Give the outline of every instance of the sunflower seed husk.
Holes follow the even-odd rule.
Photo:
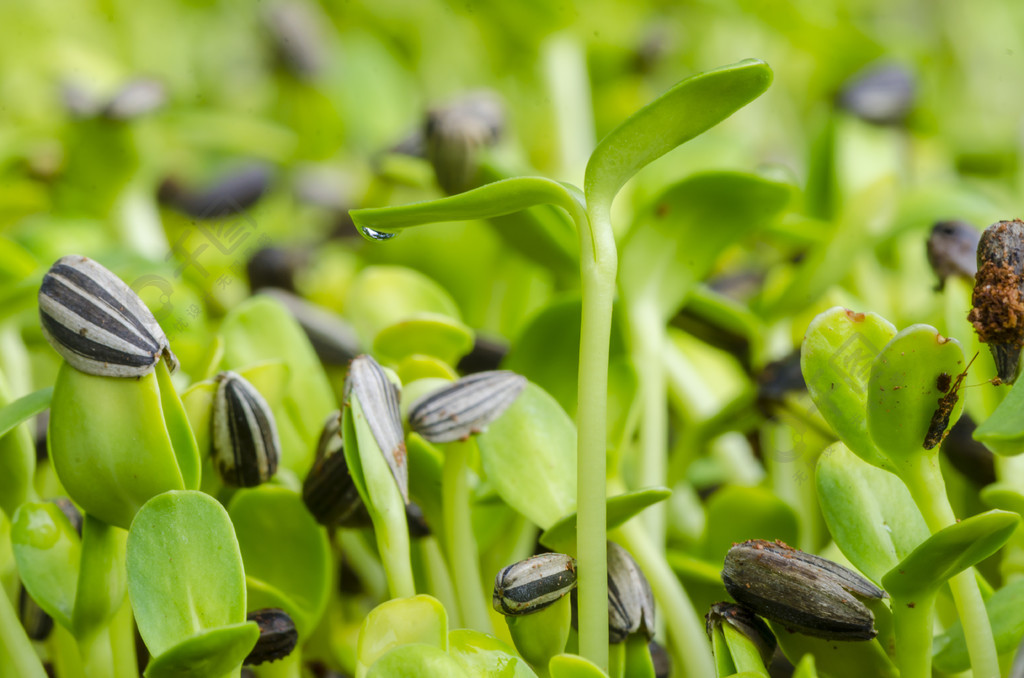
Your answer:
[[[372,435],[383,454],[406,504],[409,503],[407,455],[399,405],[399,390],[389,379],[383,368],[369,355],[360,355],[352,361],[345,386],[345,401],[347,405],[353,396],[358,398]]]
[[[29,594],[23,586],[20,591],[19,602],[19,616],[26,633],[30,639],[37,641],[45,640],[51,634],[54,624],[53,618],[42,609]]]
[[[260,291],[282,302],[303,329],[321,361],[328,365],[346,365],[361,351],[360,342],[354,329],[337,315],[296,295],[279,288],[267,288]]]
[[[277,608],[265,608],[248,613],[247,620],[256,622],[259,626],[260,634],[255,646],[242,663],[246,665],[257,665],[270,661],[275,661],[289,655],[294,649],[298,640],[298,634],[293,620],[284,610]]]
[[[266,16],[266,23],[280,61],[296,76],[306,79],[313,79],[322,71],[326,60],[321,24],[326,18],[315,13],[312,6],[301,2],[290,1],[272,4]]]
[[[313,517],[321,524],[327,526],[338,525],[346,527],[372,527],[372,522],[349,471],[344,453],[341,431],[341,410],[336,410],[328,416],[321,434],[314,463],[303,484],[303,500]]]
[[[58,260],[44,276],[38,297],[42,330],[49,343],[71,366],[83,372],[97,376],[140,377],[149,373],[161,357],[166,357],[170,371],[177,369],[178,362],[170,348],[167,338],[152,314],[137,295],[123,281],[97,262],[81,255],[69,255]]]
[[[556,553],[544,553],[515,563],[504,568],[496,575],[492,599],[493,606],[496,611],[507,616],[519,616],[534,613],[547,607],[576,587],[576,564],[573,558],[567,555]]]
[[[669,678],[672,671],[672,664],[671,657],[667,649],[656,641],[649,641],[648,647],[651,657],[655,678]]]
[[[839,94],[837,102],[840,107],[867,122],[876,125],[903,125],[914,106],[916,97],[916,85],[913,73],[903,66],[895,64],[881,64],[869,67],[856,75],[850,80]]]
[[[504,126],[504,112],[500,101],[491,92],[477,92],[446,106],[433,109],[428,114],[425,128],[426,156],[433,166],[438,183],[448,194],[459,193],[473,187],[478,175],[480,151],[498,142]]]
[[[154,111],[162,107],[166,102],[168,97],[166,88],[163,83],[152,78],[137,78],[124,85],[111,99],[103,110],[102,115],[112,120],[129,120]]]
[[[431,443],[450,442],[467,439],[472,435],[482,431],[511,405],[523,390],[527,382],[526,378],[511,371],[492,371],[473,374],[462,378],[445,387],[421,397],[409,408],[409,427]]]
[[[1019,367],[1021,349],[1024,344],[1024,220],[999,221],[985,230],[980,239],[977,251],[977,270],[972,298],[973,307],[968,316],[981,342],[988,343],[996,365],[998,378],[1004,383],[1014,383]]]
[[[216,376],[217,386],[211,421],[212,431],[211,444],[214,463],[224,483],[236,487],[252,487],[268,481],[276,473],[280,451],[280,444],[273,414],[265,399],[247,380],[237,373],[225,370]]]
[[[980,237],[978,229],[966,222],[958,220],[938,222],[933,226],[926,245],[927,256],[929,263],[939,280],[935,291],[943,291],[947,277],[955,276],[973,280],[977,270],[977,249]]]
[[[654,605],[653,593],[646,578],[628,551],[613,542],[608,542],[609,640],[612,644],[622,642],[632,633],[642,631],[649,640],[653,638],[655,630]]]
[[[732,547],[726,556],[722,576],[727,591],[739,603],[749,608],[758,615],[806,635],[833,640],[869,640],[876,635],[873,613],[852,594],[865,598],[885,598],[887,594],[862,576],[831,561],[798,550],[778,541],[751,540]]]
[[[252,164],[241,168],[223,178],[215,184],[204,189],[195,189],[182,185],[176,178],[168,178],[160,186],[158,196],[160,202],[196,219],[210,220],[241,214],[258,202],[269,188],[274,175],[269,168],[262,164]]]
[[[750,641],[758,651],[765,666],[770,665],[777,646],[777,639],[764,621],[759,618],[750,610],[740,605],[726,602],[717,602],[712,604],[709,611],[705,616],[707,633],[710,639],[715,629],[725,624],[729,625],[738,631]]]

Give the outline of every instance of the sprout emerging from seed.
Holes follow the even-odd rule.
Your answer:
[[[260,634],[255,646],[243,662],[246,665],[257,665],[278,660],[290,654],[296,646],[298,639],[298,635],[293,620],[284,610],[277,608],[267,608],[250,612],[247,616],[248,621],[254,621],[259,625]]]
[[[705,616],[707,634],[711,639],[715,629],[727,624],[737,630],[751,642],[757,650],[765,666],[770,665],[777,646],[777,639],[765,622],[758,617],[750,610],[742,606],[726,602],[715,602]]]
[[[726,589],[735,600],[760,616],[779,623],[792,630],[811,636],[833,640],[855,641],[873,639],[876,634],[873,614],[855,595],[864,598],[884,598],[888,595],[862,576],[829,560],[800,551],[778,541],[751,540],[732,547],[726,556],[722,576]]]
[[[109,270],[93,260],[79,255],[68,255],[58,260],[43,277],[38,298],[42,332],[53,348],[74,368],[91,375],[119,377],[141,377],[151,372],[161,357],[166,358],[171,372],[178,368],[178,362],[170,348],[167,338],[152,314],[135,292]]]
[[[496,575],[492,598],[492,603],[495,610],[506,616],[521,616],[540,611],[552,604],[575,588],[577,579],[575,559],[567,555],[556,553],[546,553],[534,556],[505,567]]]
[[[341,431],[341,410],[336,410],[327,417],[318,444],[314,464],[303,484],[303,500],[310,512],[319,523],[326,526],[337,525],[348,527],[367,527],[373,524],[348,469],[344,453]]]
[[[1024,222],[1019,220],[997,222],[984,231],[980,239],[977,252],[978,267],[973,295],[973,308],[968,316],[981,342],[988,343],[996,365],[998,378],[1004,383],[1013,383],[1017,376],[1021,349],[1024,344]]]
[[[409,503],[407,455],[399,405],[399,390],[390,380],[382,367],[369,355],[360,355],[352,361],[346,382],[344,399],[347,405],[354,398],[358,398],[368,425],[377,445],[384,455],[406,504]]]
[[[215,397],[211,422],[212,429],[211,444],[214,463],[224,483],[236,487],[252,487],[266,482],[276,473],[280,452],[280,444],[273,414],[265,399],[247,380],[235,372],[226,371],[218,374],[216,378],[218,385]]]
[[[411,429],[419,434],[427,441],[437,443],[468,439],[473,434],[480,433],[512,404],[525,387],[527,381],[525,377],[509,371],[491,371],[469,375],[422,397],[412,404],[409,411],[409,424]]]

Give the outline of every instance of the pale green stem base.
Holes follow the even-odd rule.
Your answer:
[[[639,488],[665,485],[667,480],[668,434],[667,397],[667,382],[663,364],[664,327],[654,302],[638,302],[630,311],[630,325],[633,361],[638,374],[639,388],[642,410],[640,426],[640,439],[641,451],[636,481]],[[667,510],[665,503],[660,503],[645,510],[640,517],[652,540],[652,546],[664,553]]]
[[[7,667],[11,670],[11,674],[23,678],[47,678],[42,664],[20,622],[14,608],[6,594],[0,591],[0,666]]]
[[[302,656],[301,647],[297,647],[292,653],[282,659],[251,667],[258,678],[302,678]]]
[[[963,626],[974,678],[999,678],[998,658],[989,619],[973,568],[968,569],[951,578],[949,582],[955,604]],[[920,454],[912,457],[900,471],[900,475],[921,512],[930,531],[934,533],[956,522],[955,516],[949,503],[936,454]]]
[[[134,619],[132,609],[127,596],[122,606],[111,621],[110,628],[110,642],[115,664],[114,669],[114,678],[138,678],[138,670],[136,648],[135,644]]]
[[[608,633],[606,491],[607,468],[606,428],[608,361],[616,267],[615,243],[606,209],[589,210],[591,230],[581,229],[581,264],[582,310],[577,418],[578,438],[577,458],[578,502],[577,560],[578,564],[579,648],[582,656],[604,670],[608,668]],[[591,241],[591,232],[596,236],[597,241]]]
[[[103,627],[94,633],[78,638],[78,645],[82,660],[82,665],[86,678],[111,678],[114,674],[114,660],[111,645],[110,631],[109,627]]]
[[[455,594],[463,627],[483,632],[491,632],[491,625],[481,587],[478,551],[471,523],[468,460],[472,441],[450,443],[444,446],[445,458],[442,479],[442,507],[446,540],[446,555],[455,590]]]
[[[932,640],[932,621],[935,598],[934,594],[911,601],[900,599],[893,599],[892,606],[895,627],[896,651],[896,662],[900,672],[900,678],[931,678]]]
[[[677,654],[683,661],[683,676],[715,676],[715,666],[705,631],[698,615],[680,582],[661,553],[653,546],[646,533],[636,521],[631,521],[616,530],[616,536],[623,546],[629,550],[648,579],[657,602],[656,614],[666,618],[668,631]]]
[[[421,559],[424,564],[427,583],[430,593],[442,603],[448,613],[450,628],[461,628],[463,623],[459,614],[457,599],[447,563],[441,547],[435,537],[428,536],[418,540]]]

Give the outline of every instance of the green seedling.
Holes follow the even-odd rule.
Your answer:
[[[762,61],[748,60],[686,79],[617,127],[598,145],[587,163],[583,190],[541,178],[521,178],[499,181],[450,198],[404,207],[352,211],[352,218],[369,239],[388,239],[401,229],[432,222],[497,217],[546,203],[562,208],[572,217],[579,238],[580,270],[583,304],[580,350],[577,423],[580,434],[578,442],[580,543],[586,545],[580,553],[581,587],[580,591],[581,653],[603,667],[608,666],[607,643],[604,637],[606,565],[599,546],[605,543],[606,400],[608,351],[617,264],[617,255],[611,221],[611,207],[616,194],[636,172],[674,148],[704,132],[764,92],[771,80],[771,71]]]
[[[147,678],[171,677],[189,669],[195,675],[211,678],[237,676],[243,660],[253,648],[259,634],[257,624],[246,621],[246,590],[242,559],[228,512],[210,496],[194,491],[172,491],[156,496],[141,509],[132,524],[127,543],[128,592],[140,633],[153,658],[146,671]]]

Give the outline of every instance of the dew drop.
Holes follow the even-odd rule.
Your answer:
[[[388,240],[395,237],[398,233],[377,231],[371,228],[364,226],[359,228],[364,236],[372,240],[381,241]]]

